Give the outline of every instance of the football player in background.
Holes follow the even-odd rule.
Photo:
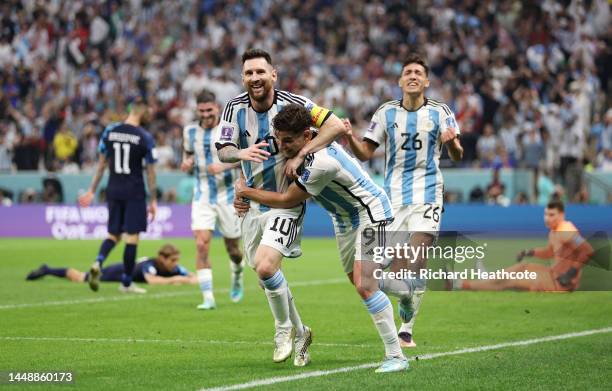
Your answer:
[[[179,265],[180,257],[180,251],[173,244],[165,244],[159,249],[156,257],[145,257],[138,260],[134,269],[132,276],[132,280],[138,282],[161,285],[196,284],[197,280],[196,276],[186,270],[183,266]],[[74,282],[87,282],[89,279],[89,274],[70,267],[53,268],[44,263],[37,269],[29,273],[26,279],[31,281],[40,279],[48,275],[67,279]],[[123,263],[114,263],[100,270],[100,281],[105,282],[121,282],[125,271]]]
[[[198,121],[187,125],[183,130],[183,158],[180,170],[187,172],[193,170],[196,181],[192,201],[191,226],[196,244],[196,274],[204,301],[196,307],[203,310],[214,309],[216,304],[213,292],[213,282],[212,269],[209,253],[210,243],[217,223],[224,240],[225,246],[230,259],[231,276],[230,299],[234,302],[239,302],[243,296],[243,270],[242,253],[240,249],[240,222],[233,206],[234,192],[233,184],[239,175],[238,163],[223,163],[219,161],[214,143],[217,128],[220,122],[220,110],[214,93],[204,89],[196,97]]]
[[[548,246],[524,250],[517,255],[517,264],[503,270],[510,272],[535,272],[537,278],[531,279],[453,280],[453,289],[494,291],[501,290],[512,290],[570,292],[576,290],[578,287],[582,269],[590,259],[594,252],[592,247],[581,235],[573,223],[565,219],[564,204],[560,201],[551,201],[546,207],[544,213],[544,224],[550,231],[548,237]],[[522,262],[525,257],[534,257],[547,260],[554,259],[552,266],[533,263]]]
[[[111,123],[105,129],[98,144],[99,158],[95,173],[88,191],[79,197],[79,204],[83,207],[88,206],[93,199],[98,185],[107,166],[109,167],[109,178],[106,190],[108,210],[108,237],[103,241],[95,261],[92,265],[88,277],[89,287],[96,292],[99,287],[100,273],[103,263],[110,252],[120,240],[123,233],[126,243],[123,255],[124,271],[119,290],[125,293],[145,293],[146,291],[132,283],[132,279],[135,263],[140,232],[145,232],[147,228],[147,212],[153,220],[157,210],[156,187],[156,175],[154,165],[156,161],[156,153],[154,140],[150,133],[142,127],[152,120],[153,111],[142,99],[136,99],[130,106],[127,119],[121,123]],[[149,192],[149,203],[147,208],[143,171],[143,161],[146,161],[147,181]]]

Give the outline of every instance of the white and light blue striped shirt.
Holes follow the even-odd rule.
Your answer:
[[[194,201],[204,201],[210,204],[233,204],[234,192],[234,181],[239,178],[239,172],[237,168],[223,171],[222,173],[215,175],[209,174],[207,170],[209,165],[213,163],[221,163],[217,154],[217,150],[214,145],[214,139],[216,132],[216,127],[211,129],[204,129],[197,122],[193,122],[184,127],[183,132],[183,148],[188,153],[193,154],[194,158],[194,173],[196,180],[193,198]]]
[[[439,165],[439,161],[442,145],[440,137],[441,133],[448,128],[454,129],[457,135],[461,133],[453,113],[445,104],[426,98],[424,104],[415,111],[409,111],[404,108],[399,100],[389,101],[380,106],[374,115],[364,137],[378,145],[384,144],[386,156],[384,188],[392,203],[394,210],[404,205],[431,203],[443,204],[443,178]]]
[[[372,224],[389,220],[393,218],[393,214],[390,201],[384,190],[377,185],[355,159],[348,154],[340,145],[335,142],[325,148],[307,157],[305,161],[304,171],[295,183],[311,195],[331,216],[338,232],[344,232],[349,229],[357,229],[360,225],[368,223]]]
[[[250,104],[248,93],[244,93],[229,101],[224,109],[216,140],[217,150],[229,145],[242,149],[264,141],[270,145],[266,149],[271,155],[262,163],[247,161],[241,161],[242,171],[249,187],[276,192],[285,192],[290,184],[290,179],[284,175],[285,159],[279,150],[272,124],[273,117],[285,106],[292,103],[303,105],[310,111],[313,118],[313,124],[320,126],[327,117],[324,113],[320,119],[317,114],[321,112],[313,102],[302,96],[279,90],[275,90],[273,105],[266,112],[256,112]],[[252,202],[251,207],[257,208],[262,212],[270,209],[269,207]]]

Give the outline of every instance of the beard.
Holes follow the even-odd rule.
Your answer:
[[[250,98],[258,102],[262,102],[266,100],[271,89],[271,86],[268,85],[268,83],[264,83],[261,87],[262,87],[262,90],[260,94],[255,93],[253,87],[249,87],[249,94]]]

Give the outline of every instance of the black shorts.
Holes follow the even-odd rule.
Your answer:
[[[145,232],[147,229],[147,208],[145,200],[108,200],[108,210],[109,214],[108,223],[108,232],[114,235],[118,235],[122,233],[135,234],[141,232]]]

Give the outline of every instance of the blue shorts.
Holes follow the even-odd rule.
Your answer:
[[[145,232],[147,229],[147,208],[145,200],[108,200],[108,210],[109,214],[108,223],[108,232],[114,235],[118,235],[122,233],[135,234],[141,232]]]

